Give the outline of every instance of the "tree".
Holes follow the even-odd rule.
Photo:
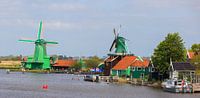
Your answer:
[[[152,56],[152,60],[157,69],[160,73],[165,74],[167,73],[170,65],[170,58],[171,60],[171,61],[175,62],[179,62],[187,60],[186,59],[186,49],[185,49],[183,40],[179,35],[179,33],[169,33],[165,38],[165,40],[161,42],[160,43],[157,47],[157,48],[154,49],[154,52]]]
[[[194,65],[196,69],[196,73],[200,75],[200,55],[195,55],[193,59],[190,60],[192,61],[190,61],[192,65]]]
[[[190,60],[191,64],[195,66],[196,70],[196,74],[200,74],[200,44],[193,44],[191,48],[194,53],[194,57]]]
[[[190,62],[198,69],[200,70],[200,55],[196,55],[197,56],[194,56],[193,60],[192,58]]]
[[[103,60],[96,56],[95,56],[93,57],[92,57],[85,61],[86,64],[88,68],[97,68],[98,66]]]
[[[195,55],[199,55],[200,53],[200,44],[193,44],[191,48],[192,50],[195,54]]]
[[[82,64],[78,61],[75,62],[75,63],[71,68],[75,70],[76,71],[77,71],[81,70],[82,66]]]

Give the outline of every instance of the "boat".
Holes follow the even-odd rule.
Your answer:
[[[170,79],[165,81],[161,84],[164,91],[176,93],[190,93],[194,90],[192,90],[192,86],[190,82],[185,80]]]
[[[99,82],[99,76],[97,75],[85,75],[84,77],[84,81]]]
[[[161,83],[161,87],[163,88],[167,85],[167,81],[169,80],[165,80]]]

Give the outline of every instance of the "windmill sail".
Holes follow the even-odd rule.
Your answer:
[[[111,51],[115,48],[116,44],[116,40],[114,40],[109,50]]]
[[[116,47],[116,43],[118,35],[116,32],[115,28],[114,27],[113,31],[115,38],[109,50],[110,50],[110,52]]]
[[[42,26],[42,21],[40,21],[39,30],[38,29],[38,34],[37,38],[40,39],[41,39]]]
[[[18,41],[22,42],[36,42],[33,40],[26,40],[21,39],[21,40]]]
[[[58,44],[58,42],[46,41],[47,44]]]

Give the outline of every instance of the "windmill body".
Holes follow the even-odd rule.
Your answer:
[[[35,40],[20,40],[18,41],[25,42],[30,42],[35,44],[35,46],[34,55],[30,56],[28,56],[27,61],[23,61],[22,64],[24,68],[29,69],[50,69],[51,67],[51,63],[50,56],[47,55],[46,46],[48,44],[58,44],[57,42],[53,42],[47,41],[43,39],[41,39],[42,23],[42,22],[41,20],[39,29],[38,33],[37,40],[33,41]]]
[[[111,52],[115,47],[115,54],[118,55],[123,55],[128,53],[128,48],[126,43],[126,39],[124,37],[118,36],[120,35],[116,33],[114,28],[114,32],[115,38],[111,46],[110,51]]]
[[[115,52],[117,54],[127,54],[128,52],[128,48],[126,44],[126,40],[125,42],[126,39],[122,37],[118,36],[117,39],[115,49],[116,47]]]

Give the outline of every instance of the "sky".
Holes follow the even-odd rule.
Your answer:
[[[0,0],[0,46],[1,44],[0,52],[0,56],[13,55],[32,55],[34,50],[34,44],[28,43],[18,42],[19,39],[36,39],[39,23],[42,19],[43,23],[43,30],[42,37],[49,41],[57,41],[59,45],[48,45],[47,48],[48,54],[54,54],[70,56],[91,56],[95,55],[100,56],[106,56],[114,39],[113,28],[118,29],[120,25],[122,26],[119,34],[127,39],[127,42],[129,50],[136,55],[141,56],[150,56],[158,44],[165,38],[168,33],[179,32],[185,43],[185,48],[189,49],[193,43],[200,43],[200,0]]]

